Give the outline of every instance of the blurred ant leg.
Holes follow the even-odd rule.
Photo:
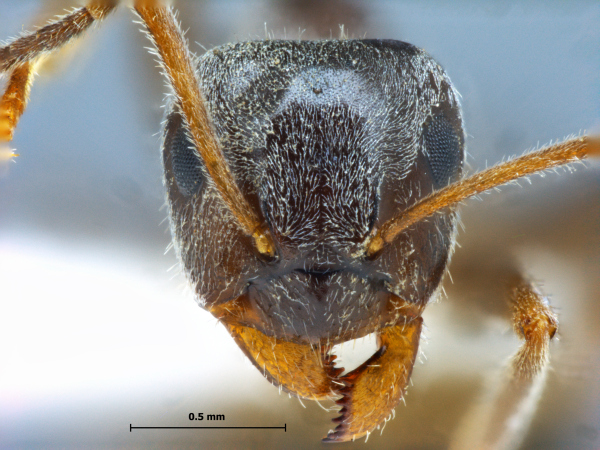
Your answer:
[[[24,111],[27,103],[33,78],[33,64],[29,62],[25,62],[13,70],[7,85],[5,92],[0,101],[0,142],[5,141],[11,141],[13,136],[13,132],[20,117]]]
[[[388,420],[397,404],[403,399],[405,390],[409,381],[418,350],[422,324],[422,317],[409,318],[405,323],[382,329],[379,334],[381,345],[380,349],[368,360],[359,367],[346,375],[337,379],[346,385],[336,391],[343,396],[336,402],[343,407],[339,411],[342,415],[332,420],[340,424],[322,441],[327,442],[343,442],[363,437]]]
[[[515,333],[525,341],[513,359],[513,376],[517,379],[531,379],[538,375],[549,361],[549,343],[556,333],[558,326],[558,318],[549,305],[547,300],[533,285],[521,279],[512,290],[510,298],[513,308],[513,326]]]
[[[561,165],[575,162],[590,156],[600,157],[600,137],[583,136],[562,142],[502,163],[452,184],[431,194],[395,216],[386,222],[365,241],[365,249],[367,257],[376,257],[381,251],[385,245],[393,241],[403,230],[433,214],[447,207],[453,206],[470,197],[525,176]]]
[[[3,47],[0,47],[0,73],[12,70],[5,92],[0,101],[0,142],[6,142],[12,140],[14,130],[19,119],[26,107],[33,78],[35,61],[41,54],[50,52],[59,48],[73,38],[78,36],[90,26],[93,22],[101,20],[115,7],[114,3],[106,1],[92,1],[87,7],[81,8],[70,14],[41,28],[35,32],[27,33]],[[0,162],[4,159],[9,159],[15,154],[10,151],[1,151],[0,156]]]
[[[513,327],[516,333],[524,342],[513,358],[504,375],[504,379],[497,383],[490,399],[473,410],[458,433],[450,448],[455,449],[472,448],[496,450],[518,448],[525,436],[534,415],[544,387],[549,359],[549,343],[556,333],[558,326],[558,320],[548,303],[546,298],[529,283],[520,279],[511,291],[510,296],[513,312]]]
[[[187,42],[171,9],[163,5],[157,0],[136,0],[134,4],[136,11],[146,25],[149,37],[153,41],[165,74],[172,88],[194,144],[204,162],[208,172],[223,200],[246,234],[253,239],[254,246],[259,253],[269,258],[275,257],[275,245],[268,228],[258,216],[241,192],[223,154],[220,144],[213,130],[209,115],[206,109],[205,101],[199,87],[199,83]]]
[[[36,31],[27,33],[15,39],[7,45],[0,48],[0,73],[8,71],[17,66],[34,59],[44,53],[54,51],[81,34],[95,22],[104,19],[108,13],[115,8],[116,2],[96,0],[90,2],[88,6],[80,8],[71,13],[40,28]]]

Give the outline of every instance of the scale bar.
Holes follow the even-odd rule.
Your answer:
[[[134,429],[282,429],[287,433],[287,424],[284,424],[284,426],[277,427],[259,426],[144,426],[133,426],[130,423],[130,433]]]

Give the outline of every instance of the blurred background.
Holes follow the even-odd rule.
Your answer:
[[[223,448],[313,448],[333,425],[328,421],[337,415],[278,393],[245,358],[221,325],[195,304],[172,252],[165,252],[170,241],[161,176],[159,144],[165,87],[134,15],[122,7],[100,26],[43,66],[33,86],[30,103],[11,144],[21,156],[0,173],[0,448],[195,448],[213,444]],[[561,319],[559,340],[551,345],[551,372],[523,449],[599,449],[600,440],[600,162],[594,161],[503,189],[464,204],[457,249],[444,285],[447,296],[424,312],[426,332],[406,400],[382,434],[371,435],[367,448],[447,448],[463,417],[474,406],[519,344],[511,329],[503,294],[507,268],[516,264],[548,294]],[[432,54],[448,72],[462,98],[471,173],[508,156],[600,126],[600,5],[597,1],[501,2],[436,1],[415,3],[384,1],[211,1],[175,2],[192,49],[197,54],[226,42],[271,37],[301,39],[338,37],[341,23],[350,38],[391,38],[411,42]],[[12,37],[73,5],[64,2],[0,1],[0,38]],[[287,426],[287,430],[133,430],[132,426],[188,426],[188,413],[225,414],[225,421],[199,424],[234,426]]]

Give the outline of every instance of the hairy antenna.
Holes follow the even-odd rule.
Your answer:
[[[424,198],[386,222],[368,238],[365,244],[367,257],[373,258],[379,254],[386,244],[390,243],[405,229],[444,208],[452,206],[470,197],[530,174],[581,160],[589,156],[600,156],[600,138],[584,136],[565,141],[525,155],[495,166],[452,184]]]
[[[135,8],[145,24],[156,47],[166,75],[170,82],[175,93],[177,101],[186,120],[193,141],[204,161],[210,175],[226,204],[248,235],[252,236],[256,248],[261,254],[272,257],[276,254],[273,240],[267,228],[258,217],[241,193],[225,160],[219,143],[213,131],[203,97],[199,89],[198,82],[186,41],[170,8],[157,4],[150,7],[148,2],[136,2]]]

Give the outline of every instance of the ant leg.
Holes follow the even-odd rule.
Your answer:
[[[481,409],[475,408],[460,430],[450,448],[457,449],[467,448],[500,449],[516,448],[521,443],[532,419],[543,390],[549,357],[549,343],[556,333],[558,326],[558,321],[547,300],[533,285],[520,279],[511,290],[510,297],[513,313],[513,327],[515,332],[524,342],[512,359],[502,382],[500,382],[491,400],[481,405]]]
[[[410,378],[418,350],[422,324],[422,317],[409,318],[405,323],[383,329],[379,334],[381,345],[380,349],[368,360],[359,367],[346,375],[337,379],[346,385],[336,391],[343,396],[336,402],[343,407],[340,409],[341,416],[333,420],[339,424],[334,431],[330,431],[324,442],[341,442],[353,440],[367,435],[377,427],[388,420],[397,404],[404,398],[404,393]]]
[[[20,117],[25,109],[33,79],[33,68],[31,62],[25,62],[13,70],[7,85],[5,92],[0,101],[0,142],[5,141],[11,141],[13,136],[13,132]]]
[[[93,1],[87,6],[76,10],[72,13],[41,28],[35,32],[27,33],[0,48],[0,73],[12,71],[5,92],[0,101],[0,143],[12,140],[14,130],[20,117],[25,110],[33,78],[35,60],[41,55],[57,49],[86,30],[93,23],[101,20],[116,6],[110,2]],[[13,156],[11,151],[9,158]],[[4,159],[1,155],[0,159]]]
[[[92,1],[85,7],[80,8],[69,14],[64,16],[57,20],[50,23],[34,32],[27,33],[17,38],[5,46],[0,47],[0,73],[8,71],[25,62],[33,60],[42,54],[51,52],[63,46],[69,41],[82,33],[96,21],[104,19],[108,13],[114,9],[116,5],[113,1]]]
[[[558,328],[558,318],[549,305],[547,299],[530,283],[520,280],[512,290],[510,298],[513,309],[513,326],[515,333],[525,342],[514,357],[513,362],[513,375],[515,379],[524,380],[533,379],[539,374],[549,361],[549,342],[555,335]]]

